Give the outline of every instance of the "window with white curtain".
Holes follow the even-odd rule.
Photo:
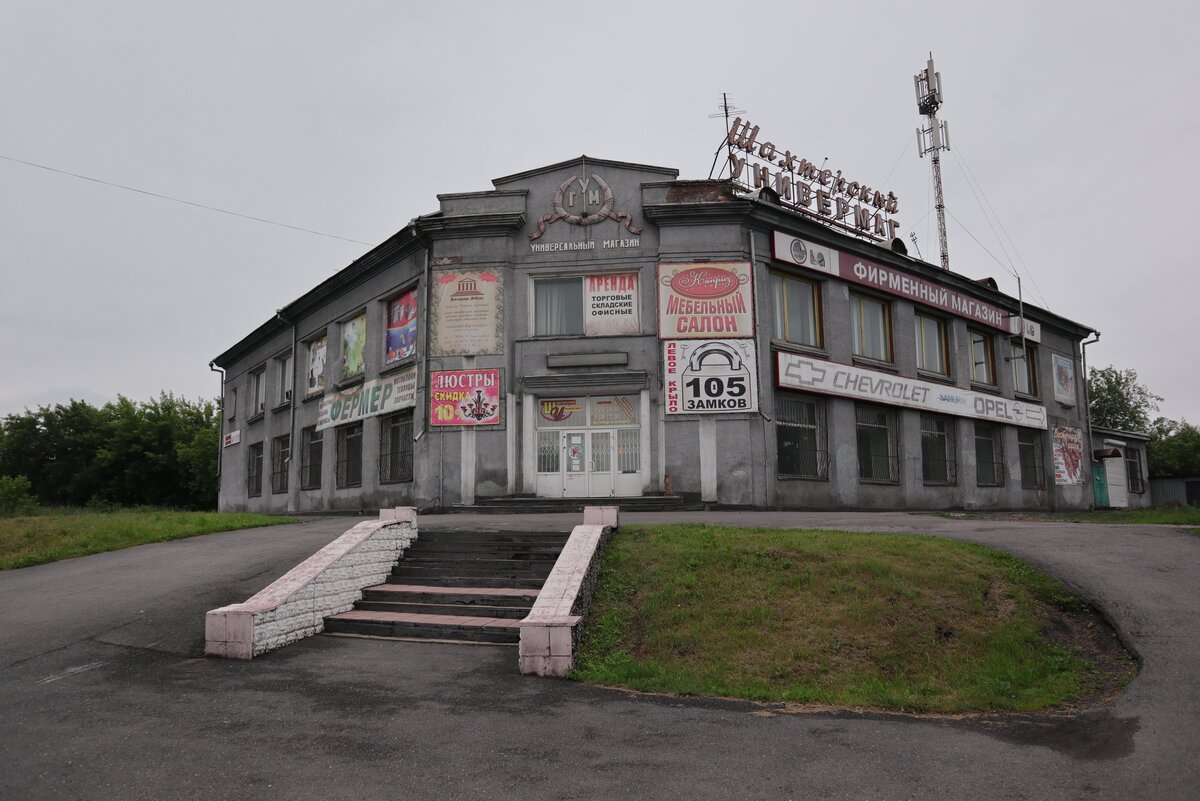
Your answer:
[[[580,275],[571,277],[539,279],[534,280],[534,310],[535,314],[534,335],[539,336],[554,336],[579,335],[584,333],[583,296],[583,279]]]

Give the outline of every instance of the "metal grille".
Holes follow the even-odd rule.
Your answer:
[[[561,435],[558,431],[538,431],[537,436],[537,443],[538,473],[558,473],[560,469]]]
[[[1000,428],[990,424],[975,422],[976,475],[977,486],[1003,486],[1005,478],[1002,443],[1000,437]]]
[[[288,477],[290,462],[290,435],[283,435],[272,440],[272,471],[271,478],[272,492],[277,494],[288,492]]]
[[[300,484],[302,490],[315,489],[320,488],[323,458],[323,432],[316,431],[315,427],[309,427],[302,430],[302,458],[300,476]]]
[[[355,487],[361,486],[362,478],[362,422],[357,422],[338,428],[336,442],[336,486],[340,488]]]
[[[635,428],[631,429],[617,429],[617,451],[618,471],[622,473],[637,473],[640,469],[640,429]]]
[[[380,436],[380,483],[392,483],[413,480],[413,420],[411,410],[382,418]]]
[[[1021,486],[1026,489],[1045,489],[1045,473],[1043,459],[1043,451],[1041,438],[1038,432],[1022,430],[1018,432],[1018,452],[1021,474]]]
[[[860,480],[870,482],[899,483],[899,464],[895,435],[895,422],[893,414],[890,410],[864,405],[856,405],[856,434]]]
[[[825,445],[824,404],[814,399],[801,398],[778,394],[776,400],[777,474],[782,478],[828,479],[828,454]]]
[[[924,484],[939,485],[953,485],[957,480],[955,425],[954,420],[924,413],[921,417],[922,475]]]

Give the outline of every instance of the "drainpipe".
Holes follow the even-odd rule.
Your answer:
[[[224,369],[215,366],[215,362],[210,361],[209,366],[210,371],[219,373],[221,380],[220,386],[219,421],[217,446],[218,454],[217,467],[218,489],[218,511],[219,509],[220,479],[222,471],[223,447],[223,430],[226,417],[224,408],[225,398],[224,390],[226,374]]]
[[[294,321],[291,325],[291,358],[292,366],[290,380],[290,388],[291,396],[289,420],[289,454],[286,468],[290,477],[292,457],[296,446],[295,432],[296,408],[296,379],[298,358],[297,349],[297,329]],[[295,490],[289,480],[288,507],[290,511],[295,511]],[[275,315],[283,323],[288,324],[288,320],[284,317],[282,308]]]
[[[1081,344],[1081,358],[1083,377],[1085,428],[1087,437],[1086,446],[1089,458],[1089,467],[1093,462],[1092,451],[1093,453],[1092,427],[1090,411],[1090,399],[1088,394],[1086,349],[1088,345],[1098,343],[1101,335],[1099,331],[1093,331],[1094,339],[1084,340]],[[1093,477],[1093,490],[1089,510],[1095,510],[1094,474]]]

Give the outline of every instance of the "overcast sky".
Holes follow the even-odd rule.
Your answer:
[[[78,397],[100,404],[121,394],[143,401],[166,389],[191,398],[217,396],[220,382],[207,363],[282,307],[421,214],[437,209],[436,193],[487,190],[491,179],[581,155],[676,167],[684,178],[706,178],[724,123],[713,118],[723,91],[774,143],[899,195],[902,232],[914,231],[926,260],[938,261],[929,162],[916,156],[913,78],[932,50],[943,81],[953,150],[943,160],[952,270],[972,277],[995,276],[1004,292],[1017,293],[1010,260],[1024,277],[1025,298],[1103,332],[1088,352],[1089,365],[1131,368],[1164,400],[1162,414],[1200,422],[1196,195],[1199,184],[1197,10],[1185,3],[677,3],[162,2],[4,2],[0,41],[0,330],[0,414]],[[357,244],[175,203],[7,160],[15,159],[367,243]]]

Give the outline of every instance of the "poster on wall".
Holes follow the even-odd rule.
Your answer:
[[[365,312],[345,322],[341,325],[341,363],[340,380],[347,380],[363,374],[365,368],[364,353],[366,338],[366,316]]]
[[[1082,431],[1076,428],[1057,426],[1053,430],[1053,456],[1056,485],[1082,485],[1084,456]]]
[[[387,305],[387,323],[384,362],[385,367],[401,363],[415,356],[416,350],[417,322],[417,290],[413,289],[390,301]]]
[[[595,426],[622,426],[637,425],[639,421],[639,395],[620,395],[618,396],[600,396],[590,398],[590,425]]]
[[[584,277],[584,330],[586,334],[599,336],[633,334],[640,333],[638,273],[591,275]]]
[[[432,291],[432,331],[430,337],[430,353],[435,356],[493,354],[502,353],[503,295],[503,275],[500,268],[487,269],[439,271],[435,274]]]
[[[696,341],[664,341],[664,358],[665,410],[667,414],[698,414],[753,412],[758,410],[757,361],[754,341],[736,340],[718,340]]]
[[[367,381],[347,390],[328,394],[320,399],[316,429],[318,431],[370,417],[416,407],[417,371],[415,366],[392,374],[384,378]]]
[[[752,272],[749,262],[728,262],[724,263],[659,263],[658,268],[659,337],[663,339],[698,338],[738,338],[754,336]]]
[[[538,428],[576,426],[586,426],[587,422],[583,401],[577,398],[538,399],[538,412],[539,418],[536,423]]]
[[[1076,391],[1074,362],[1071,358],[1055,353],[1052,358],[1054,396],[1056,401],[1064,405],[1073,406],[1076,402],[1077,395]]]
[[[435,371],[430,374],[430,423],[435,426],[487,426],[500,424],[501,392],[500,369],[473,369],[467,370]]]
[[[308,359],[306,375],[306,395],[312,395],[322,392],[325,387],[325,369],[327,346],[327,337],[323,336],[308,343]]]

